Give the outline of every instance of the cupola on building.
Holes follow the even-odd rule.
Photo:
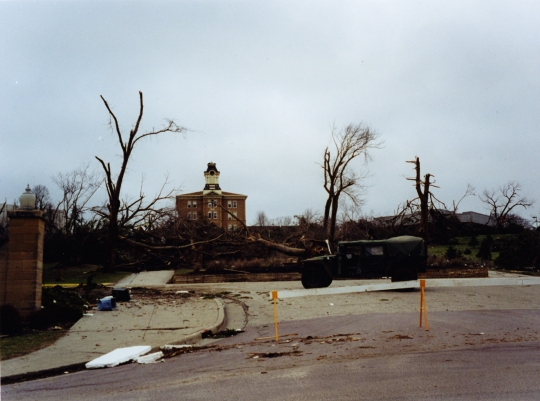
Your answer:
[[[204,173],[205,181],[204,189],[201,191],[184,194],[176,196],[176,206],[179,218],[182,219],[193,220],[206,219],[225,229],[231,230],[242,229],[242,225],[234,217],[246,224],[246,203],[247,195],[239,194],[230,192],[222,191],[219,182],[220,172],[217,170],[216,163],[211,162],[207,164],[207,169]]]

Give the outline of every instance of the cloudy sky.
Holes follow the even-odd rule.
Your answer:
[[[515,179],[523,185],[522,195],[538,200],[533,209],[520,213],[525,217],[540,213],[540,23],[540,3],[536,1],[172,1],[0,1],[0,198],[9,202],[21,194],[27,183],[47,185],[55,199],[61,196],[51,177],[87,164],[98,171],[97,155],[118,169],[120,151],[116,136],[108,126],[109,117],[99,95],[108,101],[127,134],[137,118],[139,90],[145,98],[144,131],[160,127],[168,117],[190,130],[184,135],[166,135],[140,142],[133,155],[125,187],[125,196],[137,194],[143,176],[145,193],[150,196],[158,190],[167,175],[180,193],[202,190],[207,162],[217,162],[222,190],[248,194],[248,224],[262,210],[271,218],[300,214],[309,208],[321,212],[325,201],[321,163],[324,149],[331,144],[331,128],[362,122],[378,132],[385,146],[372,152],[373,160],[366,168],[358,161],[353,167],[359,171],[370,170],[363,214],[390,215],[399,203],[416,196],[408,178],[414,171],[405,161],[419,155],[424,173],[434,173],[437,185],[436,196],[448,203],[461,197],[470,182],[480,193]],[[464,199],[459,210],[486,212],[477,196]],[[99,205],[106,195],[102,190],[93,201]]]

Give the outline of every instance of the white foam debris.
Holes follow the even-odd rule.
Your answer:
[[[136,362],[143,364],[155,363],[164,356],[163,352],[159,351],[154,353],[143,356],[137,357]]]
[[[127,362],[136,358],[150,351],[152,346],[131,346],[133,347],[118,348],[87,363],[85,366],[88,369],[98,368],[113,367],[123,363]]]

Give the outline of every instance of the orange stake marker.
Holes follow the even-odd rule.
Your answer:
[[[274,302],[274,318],[275,334],[276,342],[278,342],[279,335],[278,334],[278,323],[277,304],[278,292],[275,290],[273,290],[272,293],[272,298]]]
[[[424,313],[424,316],[426,324],[426,331],[430,330],[429,329],[428,323],[427,310],[425,296],[424,290],[425,286],[425,280],[421,278],[420,283],[421,292],[420,305],[420,327],[422,327],[422,313]]]

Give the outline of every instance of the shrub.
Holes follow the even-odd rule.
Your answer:
[[[32,314],[29,318],[30,327],[34,329],[44,330],[52,326],[70,324],[75,322],[82,317],[85,310],[86,303],[76,291],[64,289],[58,285],[52,288],[44,288],[42,295],[42,309]]]
[[[476,235],[473,235],[470,239],[468,243],[468,247],[469,246],[473,248],[477,247],[479,244],[479,243],[478,239]]]
[[[0,307],[0,330],[1,334],[6,334],[10,335],[17,334],[21,332],[21,317],[18,311],[10,304],[5,304]]]
[[[476,256],[481,259],[484,260],[488,260],[488,261],[492,259],[491,250],[491,245],[493,241],[491,237],[489,236],[488,236],[482,240],[479,250]]]
[[[525,230],[520,235],[513,237],[501,244],[501,248],[499,256],[495,261],[496,265],[503,268],[522,269],[529,268],[540,269],[540,232],[537,231]]]
[[[57,306],[41,309],[30,316],[29,323],[31,328],[40,330],[44,330],[52,326],[61,326],[67,324],[71,324],[82,318],[83,312],[71,306],[63,306]]]
[[[462,252],[458,249],[456,249],[453,245],[449,245],[445,253],[445,257],[451,260],[451,259],[455,259],[462,256]]]

